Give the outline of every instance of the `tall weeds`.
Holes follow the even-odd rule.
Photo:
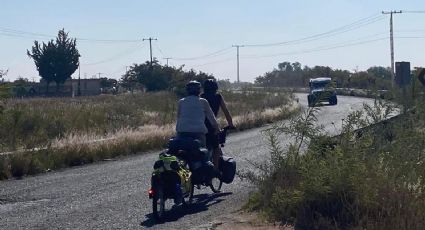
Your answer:
[[[408,113],[396,119],[356,131],[358,127],[387,119],[393,109],[391,104],[376,101],[373,106],[365,106],[365,110],[351,114],[346,120],[342,128],[343,132],[339,137],[328,137],[319,128],[314,126],[315,115],[314,111],[308,112],[285,127],[274,127],[266,133],[270,144],[270,161],[245,175],[258,186],[258,192],[253,195],[248,204],[248,208],[260,210],[270,219],[293,223],[297,229],[422,229],[425,224],[425,186],[424,182],[425,172],[425,144],[424,119],[417,113]],[[281,147],[277,136],[288,134],[290,130],[293,141],[289,146]],[[424,110],[424,106],[418,104],[416,112]],[[301,147],[306,139],[305,148]]]
[[[174,135],[175,121],[175,107],[177,100],[173,94],[162,92],[161,93],[112,96],[104,96],[92,98],[72,99],[31,99],[27,101],[9,100],[6,111],[0,119],[0,123],[6,125],[0,131],[0,145],[2,150],[25,149],[18,154],[0,156],[0,179],[6,179],[12,176],[18,177],[70,166],[86,164],[105,159],[157,149],[164,147],[168,139]],[[241,93],[223,92],[224,97],[229,103],[229,109],[233,113],[234,123],[241,130],[256,127],[289,117],[298,112],[298,106],[291,101],[286,93],[271,94],[267,93]],[[223,116],[220,117],[220,123],[225,124]]]
[[[16,99],[8,99],[4,101],[4,110],[0,116],[0,152],[22,149],[28,149],[50,145],[52,140],[67,138],[71,136],[105,136],[123,129],[137,129],[143,126],[155,125],[160,126],[174,124],[176,117],[176,107],[178,98],[172,92],[160,92],[156,93],[144,93],[126,94],[114,96],[110,95],[104,95],[96,97],[68,98],[60,98]],[[268,109],[274,109],[289,104],[289,98],[287,93],[270,94],[265,92],[241,93],[223,92],[224,97],[228,103],[229,110],[236,116],[245,116],[256,112],[261,113]]]

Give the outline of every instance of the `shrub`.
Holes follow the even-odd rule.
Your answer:
[[[7,158],[0,156],[0,180],[2,180],[10,178],[10,165],[7,159]]]
[[[12,176],[17,177],[21,177],[27,174],[29,170],[30,160],[30,159],[23,154],[15,154],[11,157],[10,164],[11,172]]]
[[[264,164],[257,164],[256,170],[243,174],[257,185],[258,191],[250,200],[247,207],[261,211],[270,219],[284,222],[291,222],[299,229],[421,229],[425,223],[425,182],[425,157],[423,153],[425,145],[424,119],[417,113],[407,113],[400,118],[361,129],[361,135],[355,130],[359,124],[366,125],[386,119],[392,109],[382,103],[377,102],[373,107],[365,105],[365,112],[354,113],[345,120],[342,135],[335,137],[324,136],[320,128],[314,126],[315,114],[314,108],[285,126],[275,126],[266,132],[270,146],[270,159]],[[291,135],[294,141],[286,148],[280,147],[278,136],[283,134]],[[425,110],[423,106],[419,106],[416,112]],[[384,133],[395,133],[390,138]]]
[[[40,161],[36,155],[35,155],[31,157],[30,160],[28,167],[28,171],[27,174],[30,175],[34,175],[45,171],[45,168],[41,161]]]

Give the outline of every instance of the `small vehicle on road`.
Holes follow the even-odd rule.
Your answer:
[[[151,179],[151,187],[148,193],[152,203],[153,216],[159,221],[163,220],[167,210],[180,205],[184,208],[193,202],[194,189],[203,186],[209,187],[215,193],[219,193],[223,183],[231,183],[235,177],[236,171],[236,163],[232,158],[222,156],[220,160],[219,171],[216,171],[211,161],[212,151],[204,148],[200,148],[199,141],[191,138],[176,137],[169,140],[167,149],[160,153],[159,158],[155,163]],[[227,132],[231,127],[224,127],[218,134],[219,143],[223,146],[226,140]]]
[[[308,105],[309,107],[313,107],[319,103],[322,102],[329,102],[330,105],[336,105],[337,103],[337,96],[335,88],[333,85],[332,79],[330,78],[320,77],[322,78],[313,78],[309,80],[309,84]]]

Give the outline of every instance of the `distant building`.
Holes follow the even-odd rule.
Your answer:
[[[47,84],[45,80],[41,79],[40,83],[36,83],[33,87],[34,93],[35,96],[76,96],[92,96],[101,94],[101,79],[73,79],[69,78],[71,79],[66,80],[64,84],[60,84],[58,92],[57,87],[55,82],[51,82],[49,85],[49,90],[48,95],[46,93]],[[80,91],[78,90],[80,87]]]
[[[72,89],[73,95],[77,96],[79,95],[78,88],[79,83],[78,83],[80,80],[80,90],[81,96],[87,96],[100,95],[102,91],[101,86],[101,80],[99,79],[72,79]]]

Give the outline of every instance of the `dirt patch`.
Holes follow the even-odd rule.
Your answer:
[[[238,211],[229,215],[217,217],[215,220],[207,224],[192,228],[194,230],[230,230],[228,229],[237,230],[294,230],[293,226],[285,225],[281,225],[278,223],[272,223],[266,222],[259,217],[258,213],[254,213],[241,211]]]

